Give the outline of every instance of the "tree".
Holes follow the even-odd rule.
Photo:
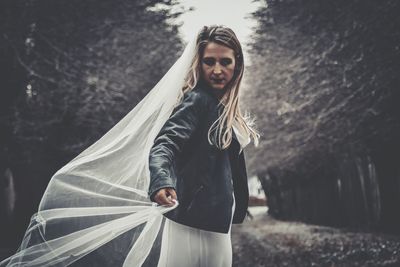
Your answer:
[[[171,19],[179,15],[171,11],[175,1],[162,1],[164,9],[154,8],[159,2],[154,0],[136,1],[118,0],[114,1],[42,0],[6,0],[1,3],[1,30],[0,55],[4,56],[0,64],[2,72],[6,74],[2,79],[2,98],[1,134],[4,142],[1,147],[2,169],[10,168],[16,181],[17,197],[17,222],[21,233],[35,209],[52,174],[63,165],[99,138],[137,104],[174,62],[182,49],[182,44],[178,34],[178,26],[171,23]],[[18,242],[19,238],[14,236],[14,240]]]
[[[324,223],[354,225],[379,225],[391,230],[399,231],[400,214],[396,205],[400,200],[400,172],[398,159],[400,124],[399,96],[400,44],[400,4],[396,1],[290,1],[270,1],[253,15],[259,20],[250,53],[252,65],[249,69],[248,90],[244,93],[245,100],[259,116],[258,122],[262,133],[260,148],[251,150],[248,158],[249,168],[267,180],[264,185],[273,182],[274,192],[267,192],[267,198],[273,195],[274,200],[268,203],[281,202],[270,209],[285,218],[308,220],[315,223]]]

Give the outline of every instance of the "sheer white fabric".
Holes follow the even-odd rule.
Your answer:
[[[55,173],[47,187],[37,212],[32,217],[20,247],[15,254],[1,262],[0,266],[67,266],[73,263],[78,266],[142,266],[153,247],[157,247],[157,236],[160,231],[163,214],[176,207],[179,203],[171,207],[157,206],[149,200],[147,193],[149,182],[148,156],[155,137],[173,110],[184,83],[184,78],[187,74],[195,53],[196,35],[194,35],[181,56],[158,83],[137,106],[100,139]]]

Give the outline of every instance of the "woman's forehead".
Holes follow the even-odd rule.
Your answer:
[[[206,45],[206,46],[203,53],[203,57],[211,57],[218,58],[227,57],[231,57],[233,58],[235,54],[233,49],[232,49],[228,47],[214,42],[211,42]]]

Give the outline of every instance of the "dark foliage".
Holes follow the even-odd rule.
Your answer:
[[[254,16],[260,20],[252,47],[251,88],[245,95],[246,100],[252,103],[253,111],[259,115],[258,121],[263,135],[260,149],[251,151],[249,159],[250,167],[266,179],[276,179],[274,191],[270,192],[270,205],[274,196],[279,198],[272,210],[284,218],[296,218],[329,224],[384,225],[393,230],[400,222],[400,213],[393,203],[399,203],[400,187],[398,152],[400,148],[399,136],[400,130],[400,109],[397,103],[399,99],[400,45],[400,4],[396,1],[309,1],[288,1],[267,1],[268,6],[257,11]]]
[[[17,196],[17,200],[13,221],[18,222],[14,227],[17,233],[8,233],[13,241],[19,242],[19,237],[28,222],[29,217],[35,210],[49,180],[54,172],[100,137],[135,106],[174,62],[182,49],[182,44],[178,34],[177,25],[170,24],[170,19],[178,16],[170,10],[175,1],[163,1],[163,9],[153,8],[161,1],[129,1],[125,0],[107,1],[90,0],[86,1],[68,0],[64,1],[36,0],[5,0],[0,3],[0,28],[1,108],[0,131],[1,137],[0,168],[2,174],[11,169]],[[8,194],[8,188],[1,187],[0,195]],[[3,206],[11,203],[3,202]]]

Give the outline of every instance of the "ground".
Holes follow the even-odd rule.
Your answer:
[[[307,224],[299,222],[287,222],[274,219],[265,212],[255,214],[253,220],[246,219],[243,224],[234,224],[232,230],[233,260],[233,267],[250,267],[265,266],[269,267],[288,266],[292,267],[309,266],[346,267],[366,266],[377,267],[383,266],[388,267],[400,267],[400,236],[377,233],[364,232]]]

